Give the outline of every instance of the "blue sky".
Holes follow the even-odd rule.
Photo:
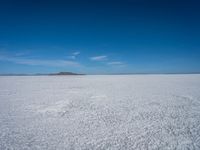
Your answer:
[[[80,1],[76,0],[72,1],[58,1],[20,0],[4,0],[0,2],[0,73],[45,73],[63,71],[68,71],[92,74],[121,73],[183,73],[200,72],[200,10],[199,8],[200,2],[193,0],[188,1],[168,0],[161,1],[155,0],[114,0],[100,0]]]

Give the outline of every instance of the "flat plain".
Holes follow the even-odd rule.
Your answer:
[[[27,149],[34,150],[40,150],[87,149],[163,149],[176,149],[180,150],[189,149],[200,149],[200,75],[194,75],[96,75],[74,76],[4,76],[0,77],[0,150],[12,149],[21,150]]]

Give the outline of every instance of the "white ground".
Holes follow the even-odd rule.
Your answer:
[[[21,77],[0,77],[0,150],[13,149],[21,150],[25,149],[42,150],[51,149],[49,150],[78,149],[175,149],[183,150],[186,149],[200,149],[200,75],[127,75],[122,76],[114,75],[112,76],[55,76]]]

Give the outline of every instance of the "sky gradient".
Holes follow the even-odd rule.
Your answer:
[[[69,71],[81,73],[94,74],[127,73],[187,73],[200,72],[200,3],[196,0],[185,1],[173,0],[166,0],[162,1],[154,0],[100,0],[80,1],[76,0],[70,1],[62,1],[16,0],[2,0],[0,3],[0,73],[46,73],[64,71]]]

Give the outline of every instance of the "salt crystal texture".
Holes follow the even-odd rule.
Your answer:
[[[200,75],[101,75],[89,75],[85,76],[4,76],[0,77],[0,150],[10,149],[21,150],[26,149],[37,150],[90,149],[136,149],[162,149],[167,150],[175,149],[179,150],[188,149],[200,149]]]

